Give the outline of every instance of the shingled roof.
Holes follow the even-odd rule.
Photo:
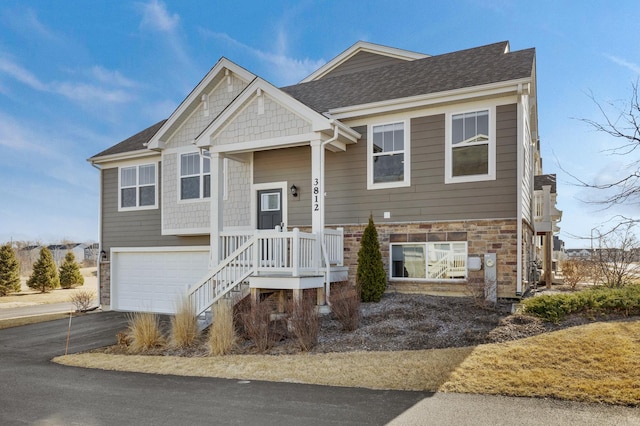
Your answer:
[[[145,145],[155,134],[166,121],[165,119],[120,142],[113,146],[97,154],[89,159],[90,160],[100,157],[146,149]]]
[[[329,77],[314,81],[281,88],[286,93],[321,113],[337,108],[408,97],[531,77],[534,64],[535,48],[505,53],[509,43],[505,41],[480,47],[415,60],[335,77]]]
[[[544,186],[551,186],[551,193],[556,193],[556,174],[547,174],[541,175],[534,176],[534,190],[542,190]]]
[[[535,48],[505,53],[508,49],[508,41],[488,45],[377,68],[322,79],[280,88],[284,92],[318,112],[322,113],[337,108],[409,97],[532,77],[535,57]],[[162,120],[154,125],[103,151],[89,159],[146,149],[145,145],[167,120]]]

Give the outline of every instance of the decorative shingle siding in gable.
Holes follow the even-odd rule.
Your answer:
[[[311,131],[311,124],[300,117],[277,103],[267,95],[263,93],[264,103],[264,113],[258,115],[258,101],[257,97],[252,98],[248,105],[231,120],[226,126],[215,138],[214,145],[221,145],[276,138],[308,133]]]
[[[223,110],[247,85],[241,80],[232,76],[233,89],[230,93],[225,79],[209,94],[209,115],[205,116],[203,112],[203,107],[201,104],[182,126],[168,140],[167,147],[172,148],[187,146],[191,146],[196,138],[208,124],[212,122]]]

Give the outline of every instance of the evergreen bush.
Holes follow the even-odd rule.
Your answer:
[[[59,275],[60,286],[65,289],[68,289],[83,285],[84,283],[84,278],[81,273],[78,265],[75,259],[73,252],[69,251],[65,256],[64,261],[60,268]]]
[[[59,287],[60,284],[57,269],[49,248],[43,247],[40,252],[40,256],[33,266],[33,272],[27,282],[28,287],[39,291],[45,293]]]
[[[0,247],[0,296],[3,296],[9,293],[15,292],[19,292],[21,288],[19,272],[19,264],[15,256],[15,253],[10,243],[8,243]]]
[[[372,215],[370,215],[368,224],[363,233],[361,240],[361,247],[358,253],[357,283],[361,296],[363,302],[379,302],[386,288],[386,276],[379,244],[377,231],[374,224]]]

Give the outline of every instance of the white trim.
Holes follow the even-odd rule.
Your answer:
[[[493,97],[501,95],[516,94],[519,86],[530,82],[531,78],[521,79],[451,90],[403,98],[399,98],[365,104],[355,105],[332,109],[328,111],[329,115],[336,119],[345,120],[351,118],[381,114],[439,104],[457,102],[468,102],[475,98]]]
[[[209,202],[210,197],[204,197],[204,176],[209,175],[211,180],[211,162],[210,158],[203,156],[198,150],[194,151],[193,149],[189,151],[179,152],[177,155],[177,204],[187,204],[195,202]],[[198,175],[199,177],[199,196],[195,198],[182,199],[181,184],[183,176],[182,175],[182,155],[197,154],[200,161],[200,170]],[[208,159],[210,164],[209,167],[210,169],[208,174],[204,172],[204,163],[205,159]],[[194,177],[197,175],[188,175],[187,177]]]
[[[210,227],[202,227],[198,228],[190,228],[168,229],[161,229],[161,235],[166,236],[174,235],[189,236],[210,235]]]
[[[373,122],[368,125],[367,136],[367,190],[371,190],[402,187],[407,187],[411,185],[411,140],[410,133],[411,131],[409,118],[404,120],[377,122]],[[402,181],[377,183],[374,182],[373,151],[373,128],[390,124],[398,124],[403,123],[404,147],[403,153],[404,157],[404,178]]]
[[[457,111],[447,112],[445,116],[445,173],[444,180],[445,184],[463,183],[470,182],[487,181],[496,179],[496,147],[497,143],[496,128],[496,109],[495,105],[487,105],[489,106],[478,108],[472,108],[465,106],[465,109],[461,109]],[[453,159],[452,150],[452,116],[456,115],[483,111],[488,110],[488,139],[487,143],[488,147],[488,173],[479,175],[452,176],[452,164]]]
[[[210,247],[208,246],[156,246],[152,247],[113,247],[109,250],[111,254],[116,253],[147,252],[186,252],[209,251]]]
[[[147,145],[149,149],[164,149],[164,137],[167,131],[172,128],[176,121],[180,120],[184,114],[192,104],[201,102],[201,97],[202,93],[212,80],[214,80],[221,72],[223,73],[228,70],[246,82],[249,82],[257,77],[256,76],[226,58],[222,57],[183,101],[156,133],[152,138]],[[197,110],[198,106],[193,108]]]
[[[228,153],[236,153],[275,149],[286,147],[292,147],[304,145],[308,145],[309,141],[317,138],[317,133],[303,133],[305,134],[294,135],[268,139],[257,140],[245,142],[211,146],[209,150],[211,152]]]
[[[86,160],[92,164],[98,164],[103,165],[103,164],[112,162],[116,163],[130,161],[136,161],[142,158],[153,157],[160,155],[158,152],[149,150],[136,150],[138,151],[133,151],[122,153],[113,154],[104,156],[88,158],[90,159]],[[116,165],[109,165],[109,167],[117,167],[117,163]]]
[[[419,242],[390,242],[388,251],[389,253],[389,263],[388,279],[391,281],[401,281],[422,282],[427,283],[431,282],[464,283],[469,277],[468,263],[469,251],[468,241],[421,241]],[[428,278],[429,272],[428,266],[429,262],[429,244],[464,244],[465,248],[465,278]],[[421,245],[424,247],[425,263],[425,278],[401,277],[393,277],[393,257],[392,246],[402,246],[404,245]]]
[[[425,58],[431,56],[428,55],[392,47],[380,45],[363,41],[358,41],[353,45],[315,71],[299,83],[304,83],[320,79],[351,58],[360,52],[367,52],[389,57],[401,59],[409,61]]]
[[[259,190],[280,189],[282,192],[281,200],[282,206],[282,219],[285,229],[288,225],[288,181],[281,181],[279,182],[274,182],[255,184],[251,184],[251,221],[252,229],[257,229],[258,221],[257,217],[258,213],[257,196]]]
[[[215,139],[216,134],[223,130],[233,118],[247,107],[254,99],[258,90],[263,91],[262,96],[268,95],[274,101],[294,114],[310,123],[311,128],[314,132],[331,130],[331,125],[330,120],[312,109],[259,77],[256,77],[242,92],[239,96],[230,103],[224,111],[201,132],[195,139],[196,145],[200,147],[207,147],[211,145],[211,139]]]
[[[118,198],[118,212],[150,210],[156,209],[160,206],[158,202],[160,186],[158,180],[159,170],[159,166],[158,162],[148,162],[150,163],[145,163],[125,165],[118,166],[117,170],[118,178],[118,183],[117,187],[118,193],[117,200]],[[139,191],[141,186],[139,182],[140,178],[140,167],[154,165],[154,204],[152,205],[140,206]],[[136,184],[133,186],[129,186],[126,188],[134,188],[136,192],[136,206],[122,207],[122,184],[121,180],[122,176],[122,169],[135,168],[136,176]],[[145,186],[152,186],[150,185],[142,185]]]

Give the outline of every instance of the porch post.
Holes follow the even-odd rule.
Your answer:
[[[210,168],[211,172],[210,179],[210,247],[210,269],[213,269],[221,261],[220,244],[220,234],[223,229],[223,215],[224,205],[223,201],[224,191],[224,184],[223,167],[224,155],[216,152],[211,152],[210,157]]]
[[[320,139],[311,141],[311,181],[312,221],[312,232],[316,234],[322,233],[324,229],[324,148]]]

